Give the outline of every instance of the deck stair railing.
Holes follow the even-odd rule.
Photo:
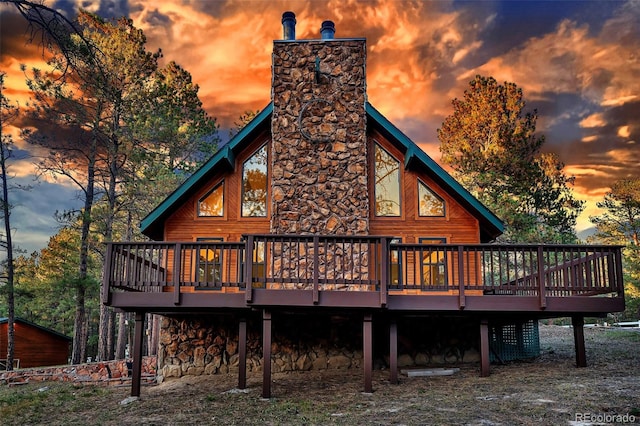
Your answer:
[[[390,248],[390,267],[389,288],[400,290],[440,291],[455,290],[463,286],[465,290],[474,290],[487,294],[538,295],[542,292],[548,296],[593,295],[611,293],[621,294],[622,288],[622,277],[618,270],[621,256],[619,247],[605,246],[561,245],[497,245],[490,244],[472,245],[424,244],[392,244]]]
[[[318,291],[379,291],[383,305],[387,291],[414,292],[445,292],[449,294],[465,294],[539,296],[542,304],[546,296],[588,296],[609,294],[623,297],[621,248],[616,246],[550,245],[509,245],[487,244],[456,245],[446,244],[391,244],[391,237],[360,236],[276,235],[247,235],[242,242],[213,242],[209,241],[183,242],[108,243],[103,291],[179,292],[181,287],[189,287],[193,290],[213,290],[234,289],[247,292],[249,301],[252,289],[281,290],[312,290],[316,296]]]

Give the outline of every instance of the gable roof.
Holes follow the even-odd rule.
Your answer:
[[[414,169],[427,173],[444,189],[478,218],[481,232],[481,241],[489,241],[494,239],[504,231],[503,223],[490,211],[463,187],[448,173],[369,103],[365,105],[368,127],[373,127],[404,151],[405,159],[405,168]],[[257,134],[270,127],[270,119],[274,104],[270,103],[264,109],[209,160],[142,220],[140,226],[142,233],[155,240],[161,240],[163,236],[163,224],[172,212],[195,192],[199,190],[201,183],[216,173],[226,170],[233,170],[237,154],[249,144]]]
[[[26,320],[19,317],[15,317],[14,323],[19,323],[33,327],[60,338],[68,341],[72,341],[72,338],[47,327],[41,326],[35,323]],[[8,323],[8,318],[3,316],[0,320],[0,324]]]
[[[481,241],[491,241],[504,232],[504,226],[501,220],[495,215],[437,163],[368,102],[366,103],[367,125],[375,128],[390,141],[397,144],[404,152],[406,169],[415,169],[426,173],[431,177],[444,189],[477,217],[480,223]]]
[[[175,211],[175,207],[181,205],[190,196],[200,188],[200,183],[216,173],[225,169],[233,171],[235,164],[235,156],[261,131],[266,127],[270,126],[270,119],[274,104],[270,103],[257,115],[225,145],[152,211],[141,221],[140,229],[143,234],[155,240],[161,240],[163,236],[163,225],[168,216]]]

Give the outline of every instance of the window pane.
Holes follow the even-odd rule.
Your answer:
[[[267,211],[267,146],[264,145],[252,156],[243,164],[243,183],[242,206],[242,217],[266,217]]]
[[[376,143],[375,148],[375,188],[376,216],[400,216],[400,163]]]
[[[223,200],[224,186],[224,182],[222,182],[201,199],[198,204],[198,216],[203,217],[222,217],[224,214],[224,204]]]
[[[398,249],[393,249],[392,247],[390,254],[390,284],[395,287],[399,286],[400,282],[401,263],[400,258],[400,254]],[[394,238],[391,240],[391,244],[401,244],[403,239],[399,238]]]
[[[444,201],[422,182],[418,181],[419,213],[420,216],[445,216],[445,206]]]
[[[428,250],[422,252],[422,285],[428,287],[441,287],[447,285],[447,279],[445,254],[445,250]],[[442,238],[419,238],[419,244],[442,244],[446,243],[446,239]]]
[[[197,268],[198,274],[198,281],[202,283],[210,283],[219,285],[222,278],[222,253],[220,248],[211,247],[209,248],[204,248],[199,250],[199,256]],[[224,240],[221,238],[198,238],[197,242],[220,242]]]

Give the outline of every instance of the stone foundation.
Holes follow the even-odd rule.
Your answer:
[[[301,315],[273,313],[272,372],[362,368],[362,319],[358,316]],[[160,345],[158,353],[158,379],[188,375],[207,375],[237,373],[239,364],[238,347],[238,318],[230,316],[200,316],[162,317]],[[477,341],[479,332],[477,326],[459,319],[445,318],[412,318],[398,321],[399,333],[399,367],[456,365],[462,363],[475,363],[479,361]],[[262,323],[258,315],[247,320],[247,372],[262,372]],[[374,321],[374,368],[383,369],[388,368],[388,329],[383,320]]]

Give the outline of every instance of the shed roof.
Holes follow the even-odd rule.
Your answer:
[[[21,323],[41,330],[48,333],[69,341],[72,341],[72,338],[56,331],[52,329],[45,327],[19,317],[15,317],[15,323]],[[8,323],[8,317],[0,317],[0,324]]]
[[[448,173],[410,139],[369,103],[367,102],[365,108],[367,116],[367,125],[376,129],[398,147],[405,154],[405,168],[418,170],[430,175],[433,179],[478,218],[480,225],[482,241],[491,241],[505,231],[502,221],[465,189]],[[166,219],[184,202],[195,192],[199,190],[202,183],[216,173],[226,170],[233,170],[235,166],[235,157],[261,132],[270,127],[270,119],[274,105],[270,103],[210,159],[142,220],[140,227],[142,233],[155,240],[161,240],[163,236],[163,226]]]

